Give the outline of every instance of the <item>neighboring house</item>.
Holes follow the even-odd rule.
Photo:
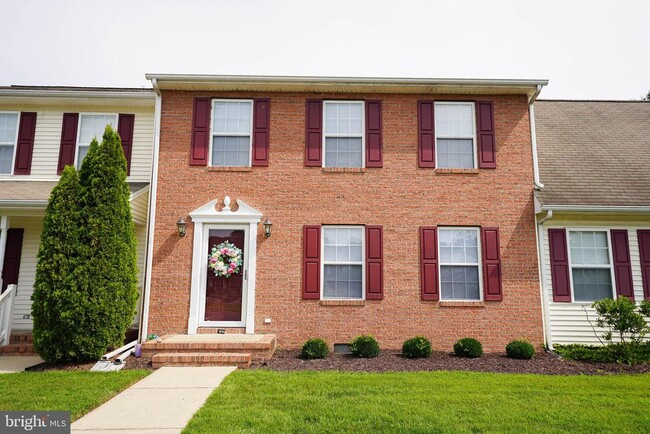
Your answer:
[[[632,101],[539,101],[534,104],[540,177],[543,187],[536,194],[536,208],[540,245],[540,267],[542,271],[543,298],[546,338],[548,345],[572,343],[594,344],[599,342],[594,330],[597,314],[591,307],[593,301],[607,297],[615,298],[622,295],[638,301],[650,299],[650,170],[650,102]]]
[[[2,267],[2,289],[4,293],[9,284],[18,284],[11,324],[13,331],[28,331],[32,329],[31,300],[43,217],[50,193],[65,165],[79,165],[93,137],[101,139],[106,124],[112,124],[121,135],[129,169],[128,181],[131,189],[131,204],[138,242],[138,265],[140,269],[140,287],[143,281],[145,262],[149,187],[154,137],[154,116],[155,92],[145,89],[13,86],[0,88],[0,222],[2,233],[0,240],[0,263]]]
[[[468,336],[481,339],[487,351],[502,351],[508,341],[523,337],[538,345],[544,341],[537,260],[533,189],[534,176],[529,107],[547,81],[525,80],[467,80],[201,76],[148,74],[163,103],[152,193],[155,197],[155,224],[147,290],[144,333],[274,333],[284,347],[296,347],[312,336],[325,338],[329,344],[346,343],[359,334],[373,334],[384,348],[398,348],[407,337],[426,335],[437,349],[449,349],[457,339]],[[208,268],[209,249],[227,240],[243,251],[242,270],[228,278],[218,277]],[[178,218],[187,221],[187,236],[179,236]],[[273,224],[268,238],[261,223],[268,218]]]

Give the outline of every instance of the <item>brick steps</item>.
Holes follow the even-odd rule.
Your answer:
[[[152,367],[155,369],[166,366],[236,366],[239,368],[248,368],[251,364],[251,354],[247,353],[224,353],[189,352],[177,353],[166,352],[155,354],[152,359]]]
[[[7,356],[34,356],[36,354],[33,348],[33,336],[31,332],[19,332],[15,333],[12,333],[10,339],[10,344],[0,347],[0,356],[4,355]]]

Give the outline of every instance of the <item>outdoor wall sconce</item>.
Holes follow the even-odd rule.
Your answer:
[[[268,219],[270,218],[266,218],[263,224],[264,228],[264,231],[265,235],[267,238],[271,236],[271,228],[273,223]]]
[[[184,236],[186,235],[186,223],[182,217],[176,222],[176,224],[179,236],[183,237]]]

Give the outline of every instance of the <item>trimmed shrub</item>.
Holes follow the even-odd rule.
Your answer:
[[[478,358],[482,356],[483,352],[482,344],[478,340],[471,338],[462,338],[454,344],[454,352],[456,356],[470,358]]]
[[[302,359],[322,359],[326,358],[329,354],[329,350],[328,346],[324,340],[317,338],[313,338],[306,341],[302,348],[301,355]]]
[[[650,342],[645,342],[632,346],[632,352],[630,352],[630,347],[625,347],[620,344],[612,344],[600,346],[594,345],[573,344],[563,345],[556,345],[553,350],[564,359],[587,362],[598,363],[626,363],[630,364],[641,363],[650,363]]]
[[[352,353],[355,357],[368,358],[373,358],[378,356],[380,351],[378,342],[374,337],[367,335],[360,335],[353,340],[350,345]]]
[[[532,359],[535,353],[535,350],[532,344],[524,340],[514,340],[507,344],[506,349],[507,356],[514,359],[521,359],[525,360]]]
[[[409,339],[404,342],[402,348],[402,353],[405,357],[412,358],[424,358],[429,357],[432,353],[432,347],[430,341],[426,337],[420,336],[416,336]]]

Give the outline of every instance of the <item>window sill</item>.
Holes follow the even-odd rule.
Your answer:
[[[435,174],[445,175],[462,174],[469,174],[473,175],[481,173],[479,169],[465,169],[457,168],[459,169],[451,168],[437,168],[433,170]]]
[[[366,172],[366,168],[343,167],[324,167],[323,166],[322,171],[326,173],[364,173]]]
[[[321,300],[320,299],[319,304],[323,306],[361,306],[365,305],[365,300]]]
[[[440,301],[438,304],[439,307],[463,307],[482,308],[486,306],[486,303],[481,301]]]
[[[250,172],[252,171],[252,167],[246,166],[211,166],[206,169],[209,172]]]

